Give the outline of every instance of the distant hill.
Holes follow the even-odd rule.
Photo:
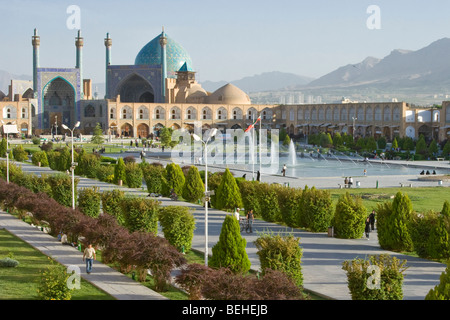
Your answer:
[[[422,90],[446,90],[450,91],[450,61],[449,57],[450,47],[450,38],[445,38],[436,41],[426,47],[416,51],[402,50],[393,50],[389,55],[382,59],[370,57],[357,64],[349,64],[327,74],[311,82],[307,86],[303,86],[311,89],[328,88],[349,88],[361,86],[383,89],[391,91],[396,90],[409,90],[415,88]]]
[[[262,91],[283,89],[287,87],[292,87],[305,85],[315,79],[309,77],[301,76],[290,73],[286,73],[275,71],[247,77],[242,79],[229,82],[223,81],[214,82],[208,81],[200,82],[203,88],[208,91],[213,92],[224,85],[230,83],[236,86],[246,92],[258,92]]]

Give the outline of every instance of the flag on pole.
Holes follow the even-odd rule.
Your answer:
[[[252,128],[254,128],[255,125],[261,120],[261,116],[259,116],[255,121],[255,122],[248,127],[245,131],[245,133],[249,132]]]

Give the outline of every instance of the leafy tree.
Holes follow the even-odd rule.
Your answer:
[[[125,164],[123,158],[119,158],[117,163],[115,167],[114,176],[114,183],[118,185],[121,180],[124,185],[126,182],[126,175]]]
[[[336,134],[335,132],[333,139],[333,143],[334,147],[338,147],[342,146],[343,142],[343,139],[340,133],[338,131]]]
[[[195,219],[189,207],[181,206],[169,206],[160,208],[158,218],[161,225],[164,236],[170,243],[180,251],[186,252],[190,251],[195,228]]]
[[[398,146],[398,142],[396,137],[394,137],[394,139],[392,143],[392,147],[394,150],[398,149],[399,145]]]
[[[384,150],[386,148],[387,142],[385,137],[383,136],[382,136],[377,139],[376,144],[377,144],[379,149],[383,149]]]
[[[450,156],[450,140],[448,140],[444,146],[443,149],[443,155],[447,160]]]
[[[62,171],[64,172],[70,169],[71,165],[71,151],[66,146],[59,151],[59,156],[56,161],[57,161],[57,169],[58,171]]]
[[[240,192],[235,179],[227,167],[221,179],[220,184],[217,189],[216,200],[216,208],[220,210],[226,209],[233,210],[238,207],[242,207],[242,201],[241,197]]]
[[[71,177],[65,174],[59,173],[58,174],[52,175],[47,178],[47,180],[51,188],[51,197],[56,200],[60,204],[68,207],[72,207],[72,181]],[[77,199],[77,185],[80,179],[76,178],[74,182],[75,186],[75,199]]]
[[[364,232],[365,224],[365,220],[367,217],[367,213],[365,208],[362,203],[361,198],[357,197],[353,198],[348,192],[339,198],[336,204],[334,219],[334,230],[336,237],[340,238],[349,239],[356,239],[361,237]]]
[[[291,140],[289,136],[289,135],[286,134],[284,139],[283,142],[283,146],[287,146],[286,147],[290,145]]]
[[[437,142],[433,139],[429,146],[428,150],[431,155],[436,156],[438,154],[439,148]]]
[[[78,158],[78,174],[84,175],[89,178],[97,178],[97,173],[98,169],[101,165],[100,158],[97,154],[88,153],[84,152]]]
[[[183,189],[182,195],[184,199],[190,202],[194,202],[202,198],[204,194],[204,190],[205,190],[203,182],[201,178],[198,170],[196,166],[191,166],[188,171]]]
[[[228,268],[235,273],[246,273],[250,268],[251,264],[246,251],[246,240],[241,236],[240,231],[239,223],[232,215],[227,215],[224,220],[218,242],[212,247],[212,256],[208,261],[209,266],[216,269],[224,267],[224,268]]]
[[[101,127],[100,123],[97,123],[96,126],[93,131],[93,135],[91,139],[91,143],[96,144],[99,146],[104,143],[103,131]]]
[[[392,203],[388,202],[378,206],[378,217],[377,221],[378,233],[378,239],[381,247],[386,250],[390,250],[399,252],[402,251],[410,251],[414,248],[408,226],[411,220],[412,208],[411,202],[408,196],[398,191]]]
[[[173,130],[174,129],[165,127],[160,130],[160,137],[161,145],[165,147],[172,147],[172,148],[178,144],[178,142],[176,141],[172,141],[172,136]]]
[[[425,141],[425,139],[423,135],[420,135],[419,139],[416,144],[416,154],[426,155],[428,152],[427,145]]]

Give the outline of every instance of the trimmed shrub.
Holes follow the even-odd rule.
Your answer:
[[[201,178],[198,170],[196,166],[191,166],[188,171],[186,177],[185,183],[183,189],[182,197],[186,200],[190,202],[196,202],[203,198],[205,189],[203,182]]]
[[[352,300],[403,300],[402,282],[403,282],[406,260],[401,261],[386,254],[380,255],[373,255],[369,256],[369,260],[357,259],[350,261],[344,261],[342,269],[347,272],[348,286],[351,294]]]
[[[38,152],[34,152],[31,159],[33,164],[36,165],[40,164],[41,167],[48,167],[49,165],[49,164],[46,152],[42,151],[36,151]]]
[[[258,254],[263,274],[265,274],[267,270],[277,270],[284,273],[299,287],[303,286],[303,277],[301,264],[302,250],[299,245],[300,239],[290,235],[285,236],[268,234],[267,233],[261,235],[255,242],[256,247],[258,250],[257,254]]]
[[[220,210],[233,210],[238,207],[242,207],[242,201],[241,197],[240,192],[235,179],[231,173],[228,168],[226,168],[216,192],[216,200],[215,207]]]
[[[179,206],[168,206],[166,207],[161,207],[159,211],[158,218],[165,238],[175,247],[180,251],[185,252],[190,251],[195,228],[195,219],[189,207]]]
[[[160,202],[151,199],[139,198],[130,198],[123,198],[120,204],[124,218],[124,223],[127,228],[130,232],[138,231],[145,232],[151,232],[157,234],[158,225],[157,220]]]
[[[60,204],[68,207],[72,207],[72,181],[71,177],[65,174],[60,173],[53,175],[47,177],[47,181],[51,189],[51,197],[56,200]],[[75,199],[77,199],[77,187],[79,180],[77,177],[74,181],[75,193]]]
[[[121,207],[121,201],[125,198],[125,194],[122,190],[118,189],[114,189],[110,191],[106,191],[102,192],[101,197],[102,206],[103,212],[111,215],[115,217],[119,225],[124,225],[125,222]]]
[[[69,150],[70,149],[66,147],[59,151],[59,155],[56,161],[57,170],[60,171],[66,171],[70,169],[71,165],[71,151]]]
[[[258,186],[259,182],[255,181],[237,180],[241,196],[243,207],[247,210],[245,211],[253,210],[255,216],[259,216],[261,211],[260,207],[258,190]]]
[[[79,191],[78,198],[78,208],[85,214],[90,217],[97,218],[100,212],[101,199],[101,195],[99,191],[98,187],[93,187],[91,188],[83,188]]]
[[[49,166],[52,170],[59,170],[58,165],[58,161],[60,154],[60,152],[54,150],[45,151],[47,152],[47,155]]]
[[[19,264],[20,263],[16,260],[9,257],[7,257],[3,259],[0,259],[0,267],[10,268],[14,268],[18,266]]]
[[[15,160],[18,161],[22,162],[28,160],[28,154],[24,149],[22,145],[19,145],[12,149],[13,155]]]
[[[450,259],[450,249],[449,234],[446,226],[445,217],[441,215],[439,215],[435,224],[431,229],[430,235],[428,241],[428,252],[431,258],[439,260],[440,259]]]
[[[89,178],[97,178],[98,169],[100,168],[100,157],[96,154],[91,154],[83,153],[78,157],[79,161],[78,163],[79,167],[79,174],[83,175]]]
[[[4,157],[6,157],[7,145],[7,140],[4,138],[2,138],[2,140],[0,144],[0,157],[6,158]]]
[[[142,186],[143,176],[142,170],[138,164],[133,162],[130,162],[125,165],[126,181],[128,187],[131,188],[139,188]]]
[[[71,289],[68,288],[67,283],[69,276],[66,272],[64,267],[55,263],[51,259],[52,265],[45,270],[41,272],[40,280],[38,287],[38,296],[40,300],[71,300]]]
[[[95,175],[96,173],[96,178],[102,181],[112,183],[111,176],[113,177],[114,175],[114,166],[112,165],[106,164],[104,165],[100,165],[96,170]]]
[[[281,221],[281,212],[278,199],[278,195],[275,189],[275,187],[266,183],[260,183],[255,186],[257,194],[258,202],[260,211],[256,214],[266,221],[273,222],[277,221]],[[244,209],[248,212],[247,208]]]
[[[330,191],[318,190],[314,187],[310,189],[305,187],[301,199],[298,213],[300,217],[298,220],[302,222],[302,226],[313,232],[325,232],[330,225],[334,215]]]
[[[216,208],[217,190],[219,186],[223,176],[224,172],[216,172],[214,173],[208,172],[208,190],[211,191],[215,191],[215,194],[210,196],[210,200],[211,204],[212,207]],[[202,170],[201,175],[204,183],[204,176],[205,172],[203,171]]]
[[[429,245],[428,246],[430,235],[432,230],[436,224],[438,218],[438,214],[434,211],[430,211],[423,214],[416,214],[412,216],[409,229],[414,249],[418,256],[425,259],[430,258]]]
[[[218,242],[212,247],[212,256],[208,261],[209,266],[216,269],[223,268],[228,268],[235,273],[246,273],[250,268],[251,264],[246,251],[246,240],[241,236],[239,223],[232,215],[227,215],[224,220]]]
[[[150,164],[142,165],[141,168],[143,172],[143,177],[145,181],[147,188],[148,193],[154,193],[161,194],[163,185],[163,179],[165,171],[164,166],[158,163],[154,163]]]
[[[121,180],[123,184],[126,184],[126,177],[125,164],[123,158],[119,158],[117,164],[115,165],[114,176],[114,183],[118,185]]]
[[[355,239],[359,238],[363,235],[365,227],[365,221],[367,217],[367,213],[365,208],[362,203],[361,198],[358,197],[354,198],[347,192],[346,194],[341,196],[338,200],[336,204],[335,213],[333,221],[334,230],[336,237],[346,239]]]
[[[299,188],[292,188],[280,186],[274,187],[278,197],[278,202],[280,207],[281,219],[287,226],[292,227],[297,227],[297,214],[296,216],[297,209],[300,205],[301,200],[303,191]]]
[[[392,203],[386,202],[382,205],[378,205],[378,216],[377,223],[378,239],[381,247],[384,249],[398,252],[403,251],[413,251],[413,245],[408,226],[412,217],[412,207],[411,202],[408,196],[398,192],[395,197]]]

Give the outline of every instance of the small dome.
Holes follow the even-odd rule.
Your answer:
[[[176,78],[176,74],[186,63],[186,69],[188,65],[190,70],[192,70],[192,62],[190,57],[186,50],[182,46],[172,39],[166,35],[167,41],[166,48],[167,70],[167,76],[170,78]],[[152,40],[143,47],[137,56],[135,60],[135,65],[152,65],[159,66],[162,64],[161,55],[161,50],[160,39],[161,35],[159,35]]]
[[[187,90],[186,95],[186,102],[189,103],[204,103],[205,99],[208,95],[205,89],[204,89],[199,85],[197,84],[192,86]]]
[[[208,103],[215,104],[251,104],[251,101],[248,95],[243,91],[237,87],[232,84],[227,84],[220,88],[210,95],[208,99]]]

